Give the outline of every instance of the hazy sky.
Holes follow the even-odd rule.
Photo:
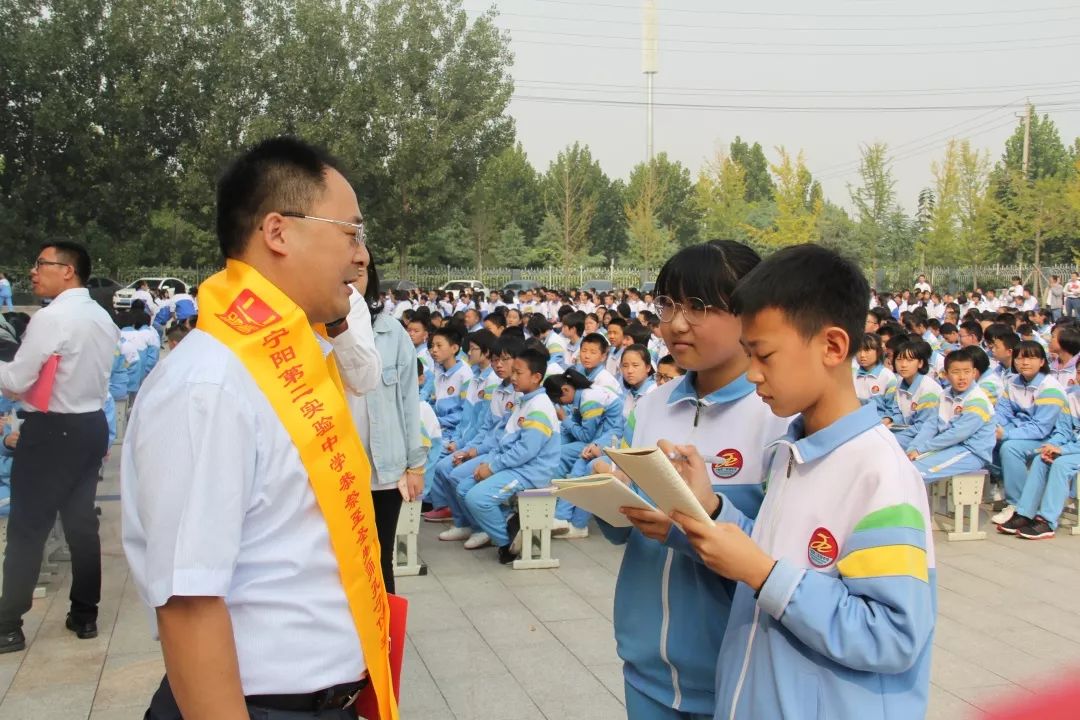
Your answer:
[[[810,170],[823,182],[827,198],[849,206],[847,183],[856,181],[860,142],[884,141],[891,147],[899,201],[910,211],[921,188],[932,185],[931,162],[941,157],[949,137],[967,138],[998,160],[1027,98],[1055,121],[1067,145],[1080,133],[1080,3],[1057,0],[1029,0],[1031,6],[1000,0],[801,0],[658,0],[659,73],[655,78],[655,147],[697,172],[707,158],[738,135],[761,144],[772,162],[777,144],[804,153]],[[512,37],[516,91],[508,111],[516,118],[518,135],[535,167],[543,171],[559,150],[576,140],[587,143],[609,176],[624,178],[645,155],[644,77],[641,72],[641,0],[497,0],[498,22]],[[491,0],[464,0],[465,9],[473,15],[492,6]]]

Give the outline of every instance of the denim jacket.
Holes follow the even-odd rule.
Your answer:
[[[365,396],[370,428],[370,447],[373,463],[381,481],[394,482],[408,469],[425,467],[427,452],[421,441],[419,414],[419,395],[416,352],[406,332],[398,321],[385,312],[376,317],[373,326],[376,348],[382,363],[381,382]]]

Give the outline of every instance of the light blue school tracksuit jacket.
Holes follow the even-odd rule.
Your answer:
[[[610,542],[626,545],[617,580],[614,607],[614,621],[618,655],[623,659],[625,682],[654,701],[686,713],[711,715],[715,704],[714,687],[717,657],[726,626],[734,585],[711,572],[700,562],[650,539],[632,528],[616,528],[596,519],[603,534]],[[784,432],[788,422],[775,416],[754,392],[754,386],[743,376],[699,400],[694,387],[695,375],[692,371],[640,398],[628,424],[633,427],[633,447],[650,447],[660,439],[696,446],[703,455],[724,457],[724,464],[711,466],[713,486],[749,517],[755,516],[763,498],[763,479],[767,445]]]
[[[890,418],[894,426],[905,426],[893,430],[894,436],[903,449],[907,449],[911,442],[926,423],[936,423],[939,402],[943,391],[940,385],[926,375],[918,374],[914,378],[914,382],[909,385],[906,380],[901,380],[897,390],[896,402],[897,410]]]
[[[871,405],[865,406],[806,438],[800,417],[779,442],[767,475],[768,492],[755,521],[725,498],[718,521],[736,523],[777,562],[759,593],[738,583],[717,665],[715,719],[752,720],[854,719],[909,720],[926,716],[936,604],[936,574],[932,534],[923,482]],[[667,542],[693,554],[683,534],[674,528]]]

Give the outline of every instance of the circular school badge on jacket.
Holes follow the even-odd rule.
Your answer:
[[[875,385],[871,387],[871,392],[875,394],[879,393],[880,391],[880,386],[876,385]]]
[[[724,462],[712,465],[712,471],[716,477],[723,479],[728,479],[738,474],[743,467],[744,461],[741,452],[736,449],[728,448],[717,453],[717,457],[722,458]]]
[[[511,400],[512,401],[508,401],[505,405],[505,410],[509,411],[513,410],[514,406],[514,402]]]
[[[835,562],[838,556],[838,544],[831,532],[823,527],[819,527],[813,532],[808,545],[807,553],[809,562],[814,568],[821,569],[827,568]]]
[[[519,427],[523,426],[525,420],[524,416],[518,418],[517,423]]]
[[[962,414],[963,409],[963,405],[956,405],[954,408],[954,416]]]
[[[452,396],[454,394],[455,390],[454,386],[450,386],[447,391],[447,394]]]
[[[911,410],[914,411],[917,409],[917,404],[916,402],[912,402],[911,406]]]

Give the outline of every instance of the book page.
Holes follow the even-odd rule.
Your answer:
[[[556,488],[555,495],[595,515],[614,527],[629,527],[632,523],[619,511],[619,507],[632,507],[640,509],[651,510],[656,509],[624,483],[613,476],[592,475],[587,477],[553,480],[552,485]]]
[[[603,450],[628,477],[642,489],[661,511],[669,515],[676,510],[703,522],[712,523],[713,521],[670,461],[658,447],[618,449],[610,448]]]

